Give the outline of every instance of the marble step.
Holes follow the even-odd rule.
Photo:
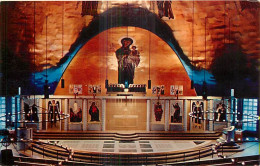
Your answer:
[[[141,139],[138,138],[114,138],[115,141],[137,141]]]
[[[19,165],[24,166],[48,166],[51,164],[39,163],[34,163],[30,161],[25,162],[27,161],[22,162],[24,161],[16,161],[15,160],[14,165],[19,166]]]
[[[151,164],[163,163],[180,161],[196,159],[199,157],[205,157],[211,155],[211,147],[212,146],[208,145],[207,146],[198,148],[195,148],[191,150],[185,151],[165,152],[153,154],[118,154],[96,153],[75,151],[73,157],[74,155],[73,160],[82,162],[93,163],[98,163],[103,162],[106,164],[114,164],[119,165],[117,164],[124,165],[130,163],[135,165],[138,164],[142,163]],[[50,157],[54,159],[57,159],[57,150],[61,148],[54,145],[47,145],[43,147],[41,144],[33,143],[34,148],[31,148],[34,152],[43,155]],[[63,160],[68,156],[68,152],[64,150],[60,152],[58,152],[58,158]],[[111,159],[115,162],[117,163],[111,163]]]
[[[134,134],[129,135],[115,134],[115,137],[118,138],[135,138],[140,137],[138,135]]]

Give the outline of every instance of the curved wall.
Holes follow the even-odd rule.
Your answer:
[[[89,85],[101,85],[103,95],[106,93],[105,84],[106,77],[109,81],[109,83],[117,83],[118,79],[118,66],[115,51],[116,50],[121,47],[121,39],[127,35],[135,41],[131,46],[135,45],[140,53],[140,62],[138,66],[135,70],[134,84],[147,84],[149,77],[149,52],[150,54],[150,78],[152,81],[152,86],[165,85],[165,95],[170,95],[170,85],[183,85],[183,95],[188,96],[192,96],[196,95],[195,90],[190,88],[190,79],[182,64],[177,56],[167,43],[151,32],[137,27],[119,27],[117,28],[112,28],[97,35],[87,42],[78,52],[65,71],[63,75],[65,82],[65,88],[61,88],[61,83],[60,81],[55,91],[55,95],[69,95],[69,84],[82,84],[83,88],[83,95],[88,95],[88,89]],[[147,90],[147,95],[152,95],[151,90]]]

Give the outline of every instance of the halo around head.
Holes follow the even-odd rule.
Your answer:
[[[130,37],[126,37],[121,39],[121,43],[123,46],[123,43],[126,39],[126,41],[130,41],[131,42],[130,45],[134,44],[133,43],[133,39],[129,38]]]

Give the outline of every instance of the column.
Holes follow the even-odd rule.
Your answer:
[[[18,123],[21,125],[18,127],[25,127],[23,121],[24,121],[24,115],[23,117],[24,111],[24,101],[22,97],[20,100],[20,122],[21,122],[23,123]]]
[[[165,100],[165,131],[169,131],[169,100]]]
[[[147,100],[147,120],[146,127],[146,131],[150,131],[150,111],[151,107],[150,109],[151,105],[151,100]]]
[[[204,110],[203,115],[203,117],[204,119],[206,114],[205,113],[208,107],[208,103],[207,100],[205,100],[203,101],[204,105],[204,109],[203,112]],[[203,126],[203,130],[206,131],[206,121],[202,119],[201,121],[202,121],[204,125]],[[205,110],[205,108],[206,108],[206,109]]]
[[[241,98],[240,97],[237,101],[237,119],[235,120],[239,123],[237,123],[238,127],[237,126],[238,130],[240,127],[242,130],[243,122],[242,124],[243,116],[243,99]]]
[[[194,118],[190,117],[190,132],[192,129],[193,122],[192,119]],[[192,101],[191,99],[189,105],[190,103],[190,112],[192,115],[192,110],[193,112],[192,107]],[[187,112],[188,112],[188,111],[187,110]],[[189,117],[189,114],[188,115]]]
[[[6,110],[5,114],[6,112],[6,128],[9,128],[12,120],[12,97],[6,96],[8,97],[5,97]]]
[[[44,112],[42,108],[42,99],[39,99],[39,104],[37,105],[41,107],[38,109],[38,111],[39,121],[42,123],[39,123],[39,130],[42,130],[43,126],[43,120],[42,116]]]
[[[86,116],[88,116],[87,109],[87,101],[85,98],[83,101],[83,113],[82,117],[83,125],[83,131],[86,131],[87,129],[87,121],[88,117]]]
[[[45,100],[45,115],[44,113],[45,119],[45,130],[48,130],[48,125],[50,122],[49,123],[48,112],[49,112],[48,108],[49,110],[48,105],[48,100],[47,99],[43,99]]]
[[[66,98],[64,102],[65,106],[64,109],[65,107],[64,113],[65,115],[69,114],[68,111],[68,98],[67,100]],[[64,131],[67,131],[68,129],[68,119],[67,117],[64,121]]]
[[[188,126],[187,122],[188,116],[187,111],[188,113],[187,109],[189,108],[187,106],[188,102],[186,98],[184,101],[183,116],[184,116],[183,121],[183,130],[186,131],[187,131],[187,124]]]
[[[231,125],[231,114],[230,114],[232,111],[232,102],[231,101],[233,100],[229,99],[228,102],[227,108],[226,111],[227,123],[227,127],[230,127]]]
[[[214,112],[213,107],[213,100],[210,100],[209,103],[209,110],[208,108],[209,112],[209,116],[207,118],[209,121],[209,131],[213,131],[213,121],[211,120],[214,120],[213,116]]]
[[[15,97],[15,115],[13,115],[11,116],[15,116],[15,121],[14,125],[16,133],[17,133],[17,132],[18,122],[17,124],[18,120],[18,111],[19,113],[18,106],[18,101],[20,98],[19,97]]]
[[[105,128],[106,122],[105,124],[106,118],[106,99],[102,99],[102,118],[101,116],[102,122],[101,127],[102,131],[105,131],[107,129]]]

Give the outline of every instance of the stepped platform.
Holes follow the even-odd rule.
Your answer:
[[[33,133],[33,138],[34,140],[41,139],[51,139],[78,140],[110,140],[125,141],[146,140],[214,140],[218,139],[221,135],[223,133],[219,132],[183,132],[161,131],[158,132],[154,131],[148,131],[150,132],[142,131],[132,132],[104,131],[37,131]]]
[[[143,131],[124,132],[112,131],[49,131],[35,131],[33,137],[33,142],[29,143],[28,149],[24,151],[19,151],[26,157],[16,158],[15,164],[20,165],[26,164],[26,162],[36,163],[38,162],[44,165],[47,163],[57,164],[70,165],[68,164],[79,165],[147,165],[182,164],[189,161],[203,160],[203,158],[213,158],[213,156],[217,156],[217,153],[233,153],[244,151],[238,144],[225,144],[219,147],[216,152],[211,148],[216,144],[216,140],[222,135],[218,132],[169,132],[163,131],[157,132],[153,131],[149,132]],[[37,156],[43,159],[33,159]],[[165,152],[161,150],[165,148]]]
[[[174,163],[190,161],[198,159],[202,159],[206,157],[212,156],[213,158],[214,153],[212,149],[212,145],[216,142],[214,141],[206,141],[205,143],[198,146],[187,149],[181,150],[175,150],[167,152],[163,152],[147,153],[148,152],[140,153],[119,153],[97,152],[93,152],[87,151],[68,148],[63,147],[57,144],[49,144],[45,142],[39,141],[34,141],[30,144],[29,149],[33,155],[37,154],[38,156],[42,156],[43,158],[47,158],[59,161],[64,161],[77,162],[73,164],[80,165],[84,163],[89,163],[89,165],[123,165],[146,165]],[[236,148],[237,151],[241,149],[235,144],[233,145],[226,145],[225,148],[227,151],[231,149],[233,152]],[[20,160],[20,162],[24,162],[24,160]],[[28,156],[28,150],[27,153]]]
[[[93,152],[78,150],[73,150],[73,156],[71,150],[66,148],[62,148],[56,145],[46,144],[42,142],[34,141],[30,146],[30,150],[38,154],[46,156],[46,157],[64,161],[64,160],[68,159],[72,161],[88,163],[92,163],[110,165],[110,164],[117,165],[126,165],[155,164],[173,162],[191,160],[208,156],[212,154],[211,146],[215,141],[211,141],[202,146],[185,150],[173,151],[165,153],[166,152],[156,153],[107,153]]]

